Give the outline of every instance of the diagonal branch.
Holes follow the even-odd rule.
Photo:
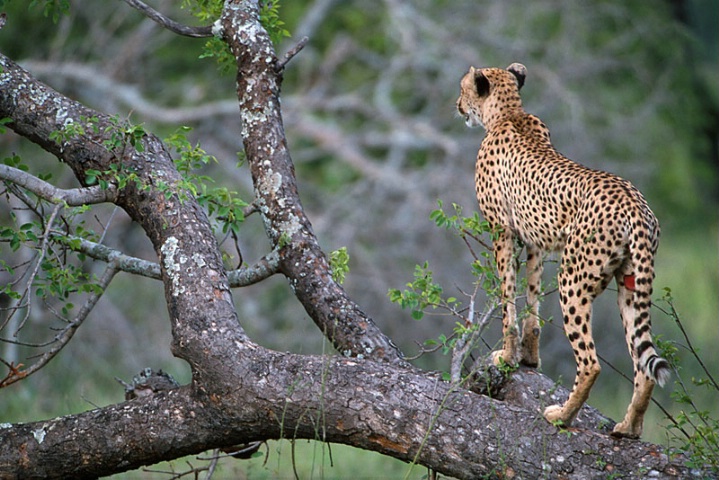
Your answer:
[[[139,0],[124,0],[127,4],[141,12],[148,17],[165,28],[179,35],[197,38],[213,37],[212,26],[197,27],[193,27],[181,24],[170,19],[161,13]]]
[[[283,60],[278,62],[275,68],[276,72],[281,73],[292,58],[294,58],[305,46],[308,43],[309,39],[306,35],[298,41],[297,44],[285,53]]]
[[[267,235],[273,247],[280,249],[281,271],[289,280],[295,294],[309,315],[338,351],[347,356],[366,358],[389,363],[404,364],[402,353],[392,342],[331,277],[328,259],[320,245],[300,200],[293,164],[285,135],[279,97],[281,75],[277,73],[278,62],[270,37],[260,23],[257,3],[248,1],[231,8],[226,8],[219,22],[223,37],[238,61],[237,92],[240,103],[243,142],[255,189],[256,204],[262,217]]]

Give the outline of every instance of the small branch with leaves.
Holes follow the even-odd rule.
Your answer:
[[[112,185],[103,188],[98,185],[87,187],[71,189],[61,189],[37,177],[17,168],[11,166],[0,164],[0,177],[6,184],[8,188],[19,187],[26,189],[39,197],[51,203],[58,204],[64,204],[68,206],[78,206],[110,202],[114,201],[116,197],[116,188]]]
[[[0,388],[3,388],[28,377],[42,368],[54,358],[70,341],[76,332],[86,319],[108,287],[119,269],[112,263],[107,266],[94,291],[87,299],[74,318],[49,342],[42,344],[32,344],[4,339],[2,341],[33,347],[50,347],[31,364],[22,370],[19,365],[9,364],[3,360],[8,367],[8,372],[4,378],[0,379]]]
[[[139,0],[125,0],[126,3],[157,23],[172,32],[182,36],[197,38],[204,38],[213,36],[212,26],[194,27],[184,25],[172,20],[143,2]]]

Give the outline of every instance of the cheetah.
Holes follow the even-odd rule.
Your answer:
[[[591,328],[592,303],[614,277],[618,290],[618,304],[625,332],[625,338],[634,366],[634,391],[624,419],[614,427],[612,435],[633,438],[641,436],[644,416],[655,384],[663,385],[670,375],[670,364],[657,354],[651,335],[650,312],[654,263],[660,231],[658,221],[640,192],[629,182],[610,173],[589,169],[562,156],[552,145],[548,129],[539,118],[524,111],[519,93],[528,72],[523,64],[515,63],[506,68],[470,68],[461,81],[456,107],[468,127],[483,126],[486,132],[477,156],[475,175],[476,194],[481,214],[498,231],[493,247],[501,288],[503,339],[502,349],[493,353],[493,363],[522,364],[532,367],[540,366],[539,349],[540,327],[538,316],[540,286],[544,254],[562,249],[558,280],[564,330],[572,346],[577,367],[573,389],[565,404],[548,406],[543,415],[549,422],[569,426],[586,400],[600,371]],[[529,313],[523,322],[520,339],[515,303],[518,249],[520,244],[526,245],[527,301]]]

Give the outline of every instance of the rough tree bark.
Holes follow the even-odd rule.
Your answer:
[[[574,428],[563,432],[545,422],[540,413],[547,396],[567,394],[548,379],[533,371],[518,371],[509,382],[493,371],[491,392],[478,393],[441,381],[436,374],[419,371],[405,364],[399,351],[331,278],[327,260],[302,209],[282,125],[279,98],[281,70],[267,33],[260,27],[257,1],[228,0],[215,29],[230,46],[239,63],[237,80],[243,140],[255,187],[256,199],[272,249],[279,251],[281,270],[311,317],[344,356],[312,356],[273,352],[249,340],[236,315],[225,268],[206,215],[193,199],[181,200],[180,177],[164,144],[150,133],[142,138],[143,150],[127,147],[119,155],[104,148],[110,118],[67,98],[39,82],[8,58],[0,56],[0,118],[12,118],[9,127],[67,163],[83,185],[89,168],[103,172],[116,163],[137,174],[138,180],[117,191],[114,199],[145,231],[157,251],[172,328],[172,352],[192,367],[191,385],[75,415],[27,424],[0,424],[0,478],[92,478],[243,442],[289,437],[342,443],[379,452],[459,478],[603,478],[607,476],[670,478],[690,475],[680,456],[669,457],[660,447],[642,442],[614,439],[606,434],[612,422],[586,407]],[[101,126],[58,144],[49,136],[70,122],[95,117]],[[172,196],[158,186],[161,181],[173,190]]]

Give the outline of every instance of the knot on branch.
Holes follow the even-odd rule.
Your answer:
[[[499,368],[492,364],[482,365],[471,373],[467,380],[467,389],[478,394],[488,396],[494,398],[500,398],[502,390],[511,377]]]
[[[118,378],[114,378],[125,388],[125,399],[130,400],[140,397],[148,396],[158,392],[178,387],[179,383],[169,374],[160,370],[156,372],[150,368],[146,368],[134,376],[131,383],[127,383]]]

